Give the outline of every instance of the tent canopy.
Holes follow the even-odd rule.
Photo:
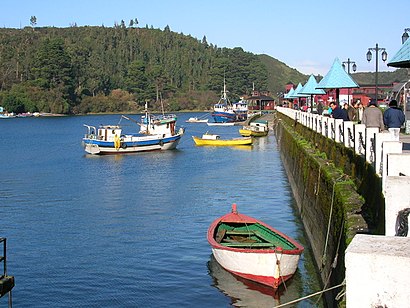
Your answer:
[[[399,50],[393,57],[390,62],[389,61],[387,65],[392,67],[405,68],[410,68],[410,39],[407,39],[406,41]]]
[[[309,76],[309,78],[305,85],[304,85],[299,93],[304,94],[319,95],[327,93],[322,89],[318,89],[316,88],[318,84],[313,74]]]
[[[329,71],[324,77],[318,84],[317,89],[330,89],[351,88],[359,88],[359,86],[352,78],[343,68],[339,59],[337,57]]]

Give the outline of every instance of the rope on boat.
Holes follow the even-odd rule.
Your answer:
[[[304,300],[321,294],[326,292],[343,286],[346,284],[345,279],[341,284],[331,287],[327,289],[322,290],[300,298],[296,299],[286,303],[275,306],[275,308],[282,307],[284,307],[292,304],[297,303]]]

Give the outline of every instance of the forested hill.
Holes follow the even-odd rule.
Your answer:
[[[179,33],[174,33],[168,26],[163,30],[148,28],[117,26],[113,27],[82,27],[56,28],[52,27],[15,29],[0,28],[0,104],[10,112],[32,112],[36,111],[58,113],[116,112],[127,111],[141,111],[145,101],[151,102],[151,107],[159,109],[154,103],[162,100],[165,104],[167,111],[198,109],[209,109],[220,95],[225,77],[230,99],[235,100],[245,94],[249,95],[254,84],[256,90],[269,91],[275,96],[277,92],[283,91],[286,83],[306,82],[307,77],[277,60],[265,55],[255,55],[240,48],[222,48],[207,42],[205,35],[201,40]]]

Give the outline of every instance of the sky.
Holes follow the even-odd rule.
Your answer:
[[[30,25],[30,16],[37,17],[37,27],[51,26],[60,27],[68,27],[74,24],[78,26],[102,26],[111,27],[123,20],[128,27],[130,19],[138,18],[138,27],[151,27],[163,30],[167,25],[174,32],[190,35],[200,40],[205,36],[208,43],[227,48],[241,47],[245,51],[257,54],[266,54],[305,74],[318,74],[325,76],[336,57],[342,62],[355,62],[358,72],[374,72],[376,68],[375,51],[370,62],[365,59],[369,48],[385,48],[389,59],[383,63],[379,50],[378,71],[391,71],[396,69],[386,66],[389,61],[401,47],[401,37],[405,28],[410,28],[410,19],[408,13],[408,0],[383,1],[379,0],[297,0],[291,1],[281,0],[101,0],[1,0],[0,27],[11,28],[23,28]]]

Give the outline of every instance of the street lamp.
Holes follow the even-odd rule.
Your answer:
[[[352,68],[353,72],[355,72],[357,68],[356,63],[354,61],[350,61],[350,59],[349,57],[347,61],[343,61],[342,64],[343,69],[345,69],[345,64],[347,64],[348,75],[349,74],[350,76],[350,64],[352,64]],[[350,87],[348,90],[348,105],[350,105]]]
[[[378,55],[379,51],[382,52],[382,60],[385,62],[387,59],[387,53],[385,49],[386,48],[379,48],[378,44],[376,42],[376,47],[374,48],[368,48],[368,51],[366,55],[367,61],[370,62],[372,58],[372,51],[375,51],[376,55],[376,61],[375,82],[375,92],[376,104],[378,104]]]
[[[406,28],[405,27],[404,32],[402,36],[402,44],[404,44],[409,37],[408,31],[409,32],[410,32],[410,28]]]

